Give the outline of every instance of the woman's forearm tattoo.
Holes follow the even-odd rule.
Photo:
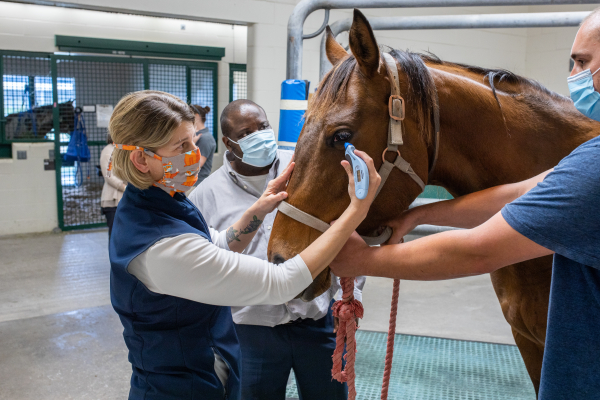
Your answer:
[[[228,229],[226,233],[226,239],[228,244],[234,241],[240,241],[239,236],[242,234],[248,234],[253,232],[257,230],[260,226],[263,220],[258,219],[255,214],[252,221],[250,221],[246,227],[240,231],[234,229],[233,226]]]
[[[255,214],[252,221],[250,221],[246,228],[244,228],[241,232],[241,234],[247,234],[256,231],[260,226],[263,221],[258,219]]]
[[[239,235],[236,235],[237,232],[239,232],[232,227],[231,227],[227,230],[226,235],[226,239],[228,244],[229,244],[234,241],[240,241],[238,238]]]

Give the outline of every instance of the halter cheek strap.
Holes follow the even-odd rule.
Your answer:
[[[388,131],[388,146],[384,151],[382,157],[383,163],[379,171],[381,178],[381,183],[376,194],[378,195],[390,174],[393,168],[397,168],[401,171],[407,174],[421,187],[421,191],[425,189],[425,184],[421,178],[415,173],[410,164],[401,155],[398,146],[403,145],[402,130],[402,122],[405,117],[405,103],[403,98],[401,97],[398,70],[394,59],[389,53],[383,53],[383,57],[386,64],[391,84],[391,94],[389,98],[388,107],[390,121]],[[397,153],[396,159],[393,163],[385,160],[385,152],[393,152]]]
[[[331,225],[307,213],[302,211],[286,202],[282,201],[278,207],[278,211],[301,223],[319,231],[323,233],[329,229]],[[367,236],[361,236],[368,245],[373,246],[381,244],[388,240],[392,233],[392,229],[387,226],[381,235],[375,237]]]
[[[410,164],[402,157],[398,147],[403,144],[403,127],[402,123],[405,117],[405,102],[401,95],[398,69],[394,59],[389,53],[382,53],[386,65],[391,84],[391,93],[388,103],[388,109],[390,120],[388,131],[388,143],[382,154],[382,164],[378,172],[381,178],[381,183],[376,192],[376,196],[380,193],[392,170],[396,168],[405,173],[424,191],[425,184],[412,168]],[[331,225],[303,211],[282,200],[278,207],[279,211],[297,221],[321,232],[325,232]],[[433,170],[437,160],[440,128],[438,98],[435,90],[435,102],[433,114],[435,131],[433,139],[434,149],[429,168],[429,175]],[[379,236],[361,236],[366,243],[371,246],[382,244],[391,237],[392,231],[391,227],[385,227],[384,231]],[[394,162],[387,161],[385,157],[386,152],[396,152],[397,156]]]

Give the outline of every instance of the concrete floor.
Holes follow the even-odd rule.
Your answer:
[[[0,400],[39,399],[105,399],[126,398],[130,369],[118,319],[110,306],[109,291],[109,269],[106,229],[76,233],[32,235],[0,238]],[[482,276],[443,282],[402,282],[397,327],[398,333],[513,344],[509,328],[502,316],[488,276]],[[369,278],[364,291],[365,316],[360,329],[387,332],[390,305],[392,280],[379,278]]]

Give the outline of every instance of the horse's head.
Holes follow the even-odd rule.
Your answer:
[[[36,119],[37,129],[43,136],[54,128],[53,105],[48,105],[37,107],[33,109]],[[59,114],[59,125],[61,133],[72,132],[74,129],[74,112],[73,101],[69,101],[67,102],[58,104]]]
[[[295,156],[296,165],[287,190],[289,195],[287,201],[292,205],[326,222],[337,219],[349,204],[347,175],[339,163],[344,159],[344,142],[351,142],[357,149],[367,152],[374,160],[377,168],[382,164],[382,155],[387,147],[389,121],[388,101],[391,93],[391,82],[372,30],[364,15],[355,9],[353,23],[349,34],[351,55],[327,32],[327,55],[334,67],[323,79],[306,113],[306,120],[297,144]],[[403,122],[405,143],[399,148],[403,158],[411,164],[415,172],[426,182],[430,155],[428,145],[431,134],[431,116],[435,101],[431,92],[433,85],[431,77],[421,59],[408,53],[391,52],[400,66],[400,89],[406,100],[406,116]],[[387,182],[374,202],[366,218],[357,230],[364,235],[371,235],[388,220],[405,210],[422,190],[407,174],[393,169]],[[292,219],[280,212],[276,215],[268,251],[271,262],[280,262],[297,255],[319,236],[320,232]],[[307,302],[325,292],[330,286],[329,269],[325,269],[299,297]],[[384,156],[392,163],[397,155],[388,151]]]

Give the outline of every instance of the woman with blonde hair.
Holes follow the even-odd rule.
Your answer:
[[[279,177],[270,182],[264,194],[228,229],[218,232],[208,227],[199,211],[183,194],[195,181],[199,168],[200,153],[194,142],[194,115],[189,106],[174,96],[157,91],[143,91],[128,94],[117,104],[110,121],[109,131],[116,145],[112,159],[112,172],[129,183],[116,212],[110,244],[111,276],[111,302],[124,327],[123,333],[133,370],[129,399],[240,399],[240,352],[229,305],[281,304],[294,298],[327,266],[366,215],[380,181],[372,160],[364,153],[356,151],[368,164],[370,176],[369,194],[365,200],[356,199],[351,169],[347,161],[341,161],[349,177],[350,205],[333,226],[299,255],[278,265],[240,254],[252,239],[265,216],[287,197],[284,187],[294,167],[293,161]]]

